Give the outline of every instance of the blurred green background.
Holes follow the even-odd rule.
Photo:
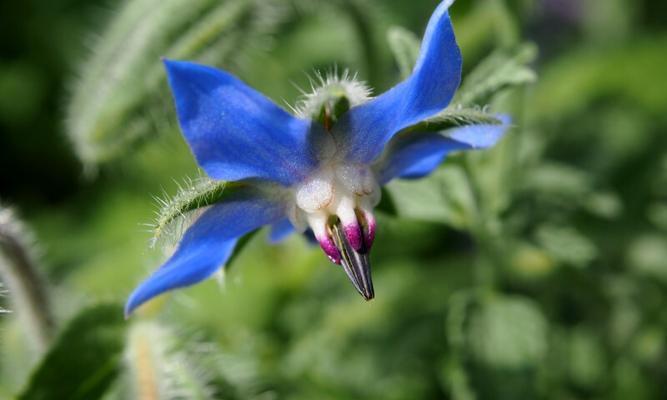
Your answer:
[[[365,304],[340,271],[298,236],[274,247],[266,245],[266,231],[254,237],[219,283],[213,280],[164,297],[125,322],[120,305],[139,281],[160,264],[166,254],[149,246],[156,197],[174,195],[183,179],[198,176],[196,165],[178,131],[159,56],[186,58],[225,67],[284,106],[295,103],[313,70],[351,69],[380,93],[401,79],[386,38],[390,26],[403,26],[419,36],[438,1],[370,0],[132,0],[127,2],[68,0],[0,1],[0,202],[1,281],[8,290],[0,299],[0,398],[55,399],[659,399],[667,398],[667,79],[667,3],[661,0],[458,0],[451,10],[467,73],[490,54],[512,54],[521,48],[538,52],[532,64],[539,78],[536,83],[501,91],[479,105],[514,115],[515,128],[491,151],[452,156],[434,175],[420,182],[393,182],[388,189],[398,215],[381,215],[373,262],[377,300]]]

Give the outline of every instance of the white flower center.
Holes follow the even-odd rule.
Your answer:
[[[305,229],[307,223],[312,228],[316,236],[325,234],[327,222],[331,216],[337,216],[344,226],[357,223],[357,211],[365,211],[369,212],[379,203],[381,192],[374,174],[367,166],[336,163],[332,162],[323,166],[306,180],[294,188],[295,207],[290,218],[295,227]]]

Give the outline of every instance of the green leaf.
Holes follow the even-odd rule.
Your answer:
[[[503,123],[493,115],[483,110],[475,108],[463,108],[455,107],[453,108],[447,108],[435,116],[420,122],[403,130],[398,134],[407,134],[413,132],[439,132],[454,128],[472,125],[499,125]],[[446,132],[442,134],[446,136]]]
[[[667,231],[667,204],[658,202],[650,205],[647,213],[648,217],[652,224],[664,231]]]
[[[535,82],[537,77],[534,71],[526,65],[536,60],[537,50],[535,46],[526,44],[520,47],[515,52],[509,52],[500,50],[495,52],[476,66],[472,72],[467,75],[453,101],[456,104],[469,105],[486,103],[491,95],[507,88]]]
[[[451,398],[459,400],[475,400],[476,396],[471,384],[469,375],[466,370],[464,364],[458,360],[454,359],[449,359],[444,361],[440,374],[442,380],[445,387],[451,394]]]
[[[495,296],[486,300],[479,310],[472,315],[468,335],[470,349],[477,360],[496,368],[502,368],[515,369],[527,366],[535,366],[545,357],[548,345],[547,338],[548,327],[546,319],[536,304],[525,298],[519,297]]]
[[[576,113],[586,111],[590,104],[606,96],[616,96],[628,104],[662,117],[667,106],[667,91],[661,83],[656,81],[656,77],[662,76],[667,68],[667,58],[663,56],[667,43],[667,36],[663,35],[637,39],[620,47],[601,47],[591,48],[583,46],[567,53],[559,59],[552,62],[541,72],[540,83],[536,88],[534,99],[536,119],[545,120],[562,120]]]
[[[94,306],[79,313],[66,327],[33,373],[28,384],[18,399],[23,400],[56,399],[80,400],[100,398],[114,381],[118,373],[123,345],[125,327],[122,306],[114,304]]]
[[[607,363],[604,356],[604,350],[599,339],[594,332],[584,328],[575,328],[567,335],[563,335],[567,340],[567,348],[565,352],[566,358],[564,365],[568,366],[569,378],[578,385],[584,387],[595,387],[604,375]]]
[[[546,161],[526,171],[520,189],[528,193],[541,195],[552,201],[557,200],[567,204],[580,204],[591,192],[593,185],[593,177],[585,171],[567,164]]]
[[[510,9],[509,2],[505,0],[488,0],[479,2],[469,2],[465,5],[458,1],[453,8],[457,41],[463,53],[464,60],[478,60],[486,55],[490,48],[506,48],[517,45],[521,38],[521,24],[515,9]],[[462,8],[468,7],[467,12],[460,12]]]
[[[464,170],[458,165],[449,165],[445,168],[438,169],[430,176],[424,179],[414,181],[396,180],[390,183],[386,188],[392,200],[392,208],[398,216],[420,220],[444,223],[459,229],[464,229],[472,227],[476,218],[475,198]]]
[[[598,250],[594,243],[587,237],[583,235],[573,228],[569,227],[543,226],[537,231],[537,238],[544,249],[553,256],[555,260],[580,268],[584,268],[597,257]]]
[[[387,36],[390,48],[397,63],[402,77],[404,79],[410,76],[419,56],[420,48],[420,40],[415,34],[401,27],[396,26],[389,29]]]
[[[67,108],[67,131],[79,157],[88,165],[94,165],[126,153],[131,145],[157,131],[171,127],[164,121],[170,121],[166,77],[159,58],[192,59],[211,64],[228,64],[237,60],[245,49],[260,36],[272,32],[281,13],[276,13],[273,1],[257,0],[230,0],[222,2],[213,0],[135,0],[126,2],[98,41],[90,59],[84,64]]]
[[[641,275],[667,283],[667,239],[664,235],[647,233],[632,240],[628,247],[627,256],[628,266],[634,271]]]

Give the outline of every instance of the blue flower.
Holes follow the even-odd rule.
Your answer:
[[[220,202],[209,207],[185,233],[175,252],[168,261],[133,292],[125,306],[128,314],[141,304],[166,291],[194,284],[210,277],[228,261],[240,237],[266,225],[272,226],[271,239],[277,241],[295,231],[305,232],[310,229],[324,252],[333,263],[341,265],[358,291],[368,300],[374,297],[368,255],[374,240],[377,225],[372,211],[380,201],[381,186],[396,178],[421,178],[432,172],[451,151],[491,147],[503,134],[509,121],[502,125],[477,125],[454,129],[445,136],[436,132],[412,132],[406,135],[398,133],[435,115],[447,107],[460,83],[462,60],[448,13],[452,0],[446,0],[439,5],[428,24],[418,61],[410,77],[380,96],[371,99],[363,85],[347,78],[326,80],[323,87],[344,93],[348,108],[338,116],[331,112],[335,105],[324,104],[324,118],[316,120],[310,118],[323,103],[326,92],[318,91],[306,99],[295,117],[227,72],[194,63],[166,60],[165,64],[182,132],[200,166],[211,179],[240,182],[238,188]]]

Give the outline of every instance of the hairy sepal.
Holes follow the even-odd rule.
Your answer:
[[[477,108],[471,108],[456,107],[452,108],[447,108],[435,116],[420,122],[403,130],[398,134],[409,134],[415,132],[442,132],[443,135],[447,135],[446,131],[450,129],[473,125],[501,125],[502,121],[496,116],[483,109]]]
[[[246,185],[241,182],[232,182],[218,181],[205,177],[187,180],[185,184],[180,186],[178,192],[172,198],[157,199],[160,206],[153,228],[152,246],[161,241],[166,240],[167,244],[172,244],[179,240],[185,230],[201,212],[207,207],[222,201],[227,197]]]
[[[351,108],[362,104],[370,99],[371,92],[364,82],[357,79],[356,75],[351,75],[348,71],[344,71],[339,75],[336,69],[325,75],[317,73],[311,81],[311,88],[310,92],[302,91],[302,97],[297,103],[293,110],[296,115],[302,118],[308,118],[317,121],[329,130],[338,119]]]

